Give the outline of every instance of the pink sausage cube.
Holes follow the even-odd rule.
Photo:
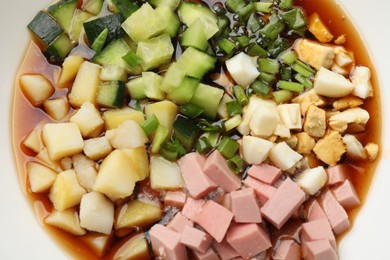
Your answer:
[[[238,252],[226,241],[226,237],[222,242],[219,243],[215,241],[212,244],[213,247],[217,252],[221,259],[232,259],[240,256]]]
[[[191,196],[197,199],[203,197],[218,186],[204,173],[202,169],[206,160],[204,156],[200,155],[199,153],[193,152],[186,155],[178,160],[178,164],[179,164],[186,187]]]
[[[187,197],[185,193],[180,191],[168,191],[165,196],[164,201],[164,205],[167,206],[175,207],[180,209],[183,208],[184,205]]]
[[[327,219],[321,219],[313,221],[302,224],[302,231],[301,235],[302,239],[308,242],[316,240],[322,240],[327,239],[335,249],[336,247],[336,240],[331,228],[331,227]]]
[[[259,181],[252,177],[248,176],[244,181],[244,186],[253,188],[261,205],[263,205],[273,196],[276,191],[276,188],[270,185],[268,185]]]
[[[225,193],[227,194],[224,194],[221,205],[228,209],[228,210],[232,211],[232,204],[231,197],[230,193]]]
[[[229,229],[227,233],[226,238],[227,242],[245,259],[252,257],[266,250],[272,246],[268,235],[259,225],[252,223],[248,224],[232,224]]]
[[[203,170],[206,175],[218,185],[223,188],[226,192],[230,192],[239,189],[241,186],[241,179],[231,171],[227,164],[226,160],[221,153],[217,150],[216,150],[210,154],[207,159],[203,167]]]
[[[194,223],[187,218],[180,212],[178,212],[171,220],[167,225],[167,227],[173,230],[178,232],[182,232],[186,226],[188,226],[192,227]]]
[[[326,219],[327,221],[327,217],[326,215],[317,201],[318,200],[313,200],[307,207],[306,209],[308,213],[307,214],[306,218],[308,222],[320,219]]]
[[[305,199],[305,194],[296,183],[294,183],[291,179],[287,178],[279,187],[274,194],[266,203],[261,209],[263,216],[277,228],[280,229],[297,210],[301,206]]]
[[[204,229],[218,242],[222,241],[226,233],[233,218],[233,214],[228,210],[224,207],[217,203],[209,199],[205,204],[200,212],[195,218],[195,222],[197,223]]]
[[[338,258],[337,254],[335,250],[330,243],[329,240],[318,240],[314,241],[308,242],[306,244],[308,253],[306,259],[309,260],[338,260]]]
[[[326,171],[328,178],[328,182],[327,184],[331,186],[344,182],[346,180],[346,176],[345,171],[346,166],[342,164],[334,166],[328,168]]]
[[[335,234],[338,235],[346,231],[350,227],[350,223],[346,212],[329,190],[327,191],[326,191],[321,200],[322,208],[324,211]]]
[[[149,233],[153,250],[156,256],[160,256],[164,259],[177,260],[184,260],[188,259],[186,249],[184,245],[180,243],[180,237],[181,237],[180,233],[174,231],[160,224],[156,224],[150,229]]]
[[[196,260],[216,260],[220,259],[213,249],[210,247],[204,254],[197,251],[193,251],[194,256]]]
[[[234,219],[236,223],[261,223],[262,221],[260,209],[257,203],[256,199],[256,195],[253,188],[246,188],[241,190],[231,192],[232,211],[234,215]]]
[[[257,179],[267,184],[272,185],[274,184],[276,180],[278,180],[282,173],[280,169],[270,165],[262,163],[263,164],[256,165],[252,165],[248,171],[248,175]]]
[[[205,203],[205,201],[203,200],[197,200],[190,197],[188,197],[184,206],[182,210],[182,214],[189,219],[193,221],[194,221],[196,216],[198,215],[202,208]]]
[[[299,260],[301,259],[301,255],[300,248],[299,244],[295,242],[296,241],[289,239],[285,239],[287,240],[281,240],[272,257],[272,259],[277,260]]]
[[[183,232],[182,231],[180,242],[190,248],[201,253],[206,253],[206,252],[213,240],[209,235],[202,231],[196,228],[187,225],[186,227],[185,225]]]
[[[344,183],[337,187],[332,190],[334,196],[339,203],[346,209],[351,209],[356,207],[360,205],[360,200],[358,195],[355,189],[349,180],[345,180]]]

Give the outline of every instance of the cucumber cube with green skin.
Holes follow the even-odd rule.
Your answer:
[[[181,45],[185,47],[192,47],[197,49],[201,51],[205,51],[208,47],[208,42],[204,29],[203,24],[202,24],[200,19],[198,19],[190,25],[184,32],[182,35],[181,40]]]
[[[186,72],[182,67],[181,65],[175,62],[173,62],[165,73],[164,78],[160,87],[163,92],[169,93],[180,86],[185,76]]]
[[[179,115],[176,119],[173,125],[174,133],[174,137],[185,147],[187,151],[190,151],[199,135],[200,131],[200,129],[196,122],[181,115]]]
[[[103,5],[103,0],[88,0],[83,4],[82,8],[90,13],[95,14],[93,15],[97,15],[101,12]]]
[[[125,99],[125,86],[124,82],[118,81],[111,81],[109,82],[102,82],[99,87],[96,100],[99,105],[103,107],[115,108],[119,108],[123,107]]]
[[[142,59],[141,67],[145,71],[157,68],[162,65],[169,63],[172,57],[174,50],[169,34],[164,34],[157,37],[152,38],[145,41],[139,42],[136,54]]]
[[[218,110],[219,104],[223,96],[224,92],[222,89],[221,89],[204,84],[200,83],[197,88],[191,100],[191,103],[200,107],[204,110],[203,114],[211,119],[215,118]]]
[[[121,13],[127,18],[136,11],[140,8],[140,3],[139,5],[136,1],[122,0],[114,0],[113,2]]]
[[[145,95],[149,98],[151,99],[160,100],[164,100],[165,98],[165,93],[160,90],[160,86],[163,79],[161,76],[153,72],[143,72],[142,75],[144,86]]]
[[[158,35],[163,32],[166,27],[165,20],[159,15],[157,13],[147,2],[141,6],[141,8],[136,11],[131,15],[123,22],[122,27],[125,31],[135,43],[140,43],[138,42],[144,41]]]
[[[73,17],[70,29],[69,35],[71,40],[77,42],[79,41],[81,30],[83,27],[84,22],[85,22],[90,19],[93,15],[87,12],[85,12],[79,9],[76,9]]]
[[[166,26],[162,33],[168,33],[170,36],[172,38],[176,36],[179,28],[180,26],[180,21],[178,17],[173,10],[172,10],[167,6],[160,6],[155,9],[155,12],[161,17],[162,17]]]
[[[127,81],[127,74],[124,68],[119,65],[115,64],[108,64],[110,65],[106,65],[102,68],[100,76],[100,80],[105,81],[117,81],[117,80],[125,82]]]
[[[199,84],[199,79],[194,78],[186,76],[183,80],[179,87],[175,89],[168,93],[167,98],[168,99],[178,104],[182,105],[186,104],[190,102]]]
[[[121,25],[124,20],[124,18],[121,13],[115,13],[117,14],[112,14],[100,17],[96,19],[86,22],[83,24],[86,35],[90,44],[93,44],[102,32],[106,29],[108,29],[108,35],[106,41],[106,45],[115,39],[120,38],[125,35],[125,31],[122,29]]]
[[[48,11],[55,19],[66,32],[69,33],[70,28],[73,16],[78,4],[78,0],[62,0],[60,1],[50,6],[49,5]]]
[[[145,89],[145,85],[142,77],[138,77],[138,78],[131,79],[127,84],[126,82],[126,87],[130,95],[131,99],[140,100],[144,99],[146,98]]]
[[[46,46],[50,44],[61,35],[64,31],[60,25],[48,14],[43,11],[39,11],[38,13],[28,25],[28,29]]]
[[[157,7],[161,6],[165,6],[169,7],[174,12],[179,5],[181,1],[179,0],[149,0],[149,2],[152,6]]]
[[[56,63],[56,64],[61,63],[74,47],[71,41],[67,35],[67,34],[63,33],[55,40],[44,50],[44,54],[51,62]]]
[[[216,58],[209,55],[205,53],[195,49],[191,47],[188,47],[182,54],[177,61],[184,69],[186,71],[186,75],[200,79],[210,70],[215,67],[214,66],[216,61]]]

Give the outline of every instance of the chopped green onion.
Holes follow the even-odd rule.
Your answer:
[[[238,11],[238,9],[239,9],[245,6],[245,2],[242,0],[229,0],[227,1],[226,2],[226,8],[230,11],[234,13]]]
[[[153,133],[159,126],[159,121],[157,117],[154,114],[145,121],[141,124],[141,127],[144,131],[146,135],[149,135]]]
[[[237,116],[232,117],[229,119],[223,122],[223,127],[225,132],[228,132],[237,127],[242,123],[242,117],[239,115],[235,115]]]
[[[233,91],[234,95],[236,98],[238,102],[242,107],[247,105],[249,101],[249,100],[245,92],[244,88],[238,85],[234,85],[236,86],[233,86]]]
[[[231,101],[226,103],[226,108],[229,115],[230,116],[241,115],[242,113],[242,108],[238,101]]]
[[[212,147],[216,147],[218,144],[220,136],[220,133],[218,132],[206,132],[204,135],[204,136],[207,140],[208,142],[211,146]]]
[[[281,68],[280,78],[285,81],[287,81],[291,80],[292,72],[292,71],[291,67],[283,66]]]
[[[294,64],[292,66],[293,70],[297,72],[307,78],[311,77],[315,72],[312,68],[301,61],[300,60],[296,60]]]
[[[160,155],[167,160],[171,161],[175,161],[177,159],[178,155],[178,150],[173,146],[169,144],[171,143],[163,143],[160,148]]]
[[[253,33],[254,33],[261,29],[263,25],[262,24],[257,18],[256,12],[249,17],[247,24],[247,28]]]
[[[162,125],[159,125],[156,131],[153,141],[152,140],[151,151],[153,153],[158,153],[162,144],[163,144],[168,136],[169,132],[169,129],[166,127]]]
[[[209,151],[211,149],[211,145],[209,144],[208,139],[204,136],[200,138],[199,138],[196,143],[195,146],[196,150],[200,153],[203,153]]]
[[[291,9],[293,6],[293,0],[280,0],[279,6],[280,8],[285,10],[287,9]]]
[[[95,52],[99,53],[103,48],[106,42],[108,35],[109,31],[106,27],[99,35],[95,40],[91,46],[91,47]]]
[[[225,38],[221,38],[223,39],[218,40],[217,44],[220,49],[228,55],[234,54],[233,53],[237,47],[231,40]]]
[[[288,24],[291,29],[296,29],[302,27],[306,25],[306,20],[304,15],[301,9],[295,8],[288,11],[280,14],[281,18]]]
[[[223,155],[228,159],[233,157],[239,148],[240,146],[238,142],[226,136],[222,138],[222,139],[218,145],[217,148],[221,153]]]
[[[208,121],[204,119],[200,120],[198,124],[201,130],[206,131],[204,132],[215,131],[220,132],[221,130],[220,126],[216,125],[214,125]]]
[[[227,163],[230,169],[236,174],[238,174],[244,170],[244,162],[242,158],[238,155],[235,155],[227,161]]]
[[[293,96],[292,92],[288,90],[277,90],[279,91],[274,91],[272,94],[275,102],[279,104],[279,103],[283,103],[289,101]]]
[[[248,3],[248,4],[244,6],[239,8],[236,12],[241,20],[246,20],[247,17],[255,11],[255,8],[253,3]]]
[[[262,72],[264,73],[260,73],[259,78],[260,79],[265,83],[269,85],[272,85],[276,80],[276,76],[273,74],[266,73]]]
[[[271,16],[270,21],[266,24],[264,28],[261,29],[261,33],[272,40],[272,41],[276,40],[276,39],[279,35],[284,29],[285,28],[285,24],[276,16],[272,15],[274,16]]]
[[[188,117],[193,119],[196,118],[201,115],[204,111],[204,109],[203,109],[198,106],[191,103],[188,103],[180,108],[180,113]]]
[[[261,81],[257,80],[255,80],[251,85],[252,90],[257,94],[263,97],[267,96],[272,88],[268,86],[268,85]]]
[[[142,61],[142,59],[134,52],[130,50],[126,55],[121,58],[132,68],[134,68],[138,66]]]
[[[266,50],[259,45],[257,44],[253,44],[248,48],[247,53],[249,56],[256,57],[254,56],[263,57],[267,57],[268,54]]]
[[[295,52],[296,51],[294,51],[290,49],[285,51],[280,55],[280,59],[286,64],[291,66],[292,65],[293,65],[298,58]]]
[[[281,89],[287,90],[295,92],[302,92],[304,90],[304,86],[302,84],[294,82],[284,81],[280,80],[278,83],[278,87]]]
[[[263,72],[273,74],[277,74],[279,71],[279,62],[276,60],[271,59],[267,58],[261,58],[258,60],[259,68],[260,72]]]
[[[240,46],[245,47],[249,45],[249,41],[250,41],[248,37],[249,36],[243,35],[238,37],[237,36],[236,40]]]
[[[273,58],[277,58],[279,55],[281,53],[290,47],[290,43],[287,39],[281,38],[279,38],[275,40],[268,48],[269,57]]]
[[[228,31],[230,30],[229,25],[229,19],[225,16],[218,16],[218,20],[217,23],[219,30],[215,36],[215,37],[219,37],[224,35],[225,32],[229,33]]]
[[[307,89],[311,89],[313,86],[313,85],[312,81],[302,75],[298,73],[299,74],[296,74],[294,78],[299,82],[304,85]]]
[[[273,3],[271,2],[256,2],[254,3],[256,11],[258,12],[267,13],[271,13],[272,9],[272,7],[271,9]]]

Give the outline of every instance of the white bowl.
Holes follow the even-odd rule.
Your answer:
[[[0,87],[1,95],[0,152],[1,163],[0,180],[0,259],[69,259],[67,253],[62,250],[41,227],[35,216],[20,187],[16,172],[11,144],[11,108],[14,76],[19,66],[26,47],[29,36],[26,26],[37,12],[49,4],[51,0],[13,0],[11,1],[3,1],[1,6],[0,27],[1,38],[0,43]],[[353,228],[341,241],[339,251],[341,260],[380,259],[390,259],[390,248],[387,237],[390,233],[390,174],[385,170],[390,167],[389,152],[389,140],[388,136],[390,107],[387,102],[390,98],[390,73],[389,69],[390,53],[390,38],[388,34],[390,2],[382,0],[361,1],[351,0],[339,0],[356,25],[368,49],[377,71],[381,88],[382,105],[383,129],[382,157],[364,207],[356,219]]]

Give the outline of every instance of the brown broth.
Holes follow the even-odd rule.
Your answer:
[[[84,243],[82,238],[71,235],[58,229],[44,224],[43,219],[52,211],[52,206],[46,194],[33,194],[29,187],[25,166],[28,161],[34,161],[33,154],[22,146],[22,142],[31,130],[42,120],[52,121],[40,108],[32,107],[21,91],[18,80],[21,75],[31,73],[41,73],[47,77],[55,87],[61,68],[48,64],[35,44],[31,43],[27,51],[26,56],[16,76],[14,95],[12,121],[13,144],[18,172],[22,190],[28,198],[40,224],[49,232],[62,248],[76,259],[102,259]],[[377,74],[364,44],[358,33],[351,22],[337,3],[333,0],[326,1],[296,0],[295,4],[304,8],[308,16],[314,12],[319,13],[322,20],[326,22],[331,31],[336,37],[343,34],[347,34],[346,48],[354,52],[356,64],[367,66],[371,69],[375,96],[367,101],[363,107],[369,111],[371,116],[362,139],[363,143],[372,142],[381,144],[382,119],[381,110],[380,92]],[[354,185],[362,201],[362,205],[348,212],[351,223],[363,206],[373,178],[379,159],[373,162],[355,163],[351,164],[348,177]],[[103,259],[112,259],[116,251],[132,234],[122,239],[115,239],[112,234],[110,239],[112,242]],[[63,96],[67,94],[67,89],[56,89],[56,96]]]

